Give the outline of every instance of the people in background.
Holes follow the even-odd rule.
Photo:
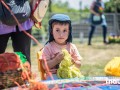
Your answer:
[[[104,2],[103,4],[102,0],[97,0],[93,2],[90,8],[91,15],[90,22],[91,22],[90,26],[90,30],[88,40],[88,45],[91,45],[91,41],[93,36],[93,34],[95,30],[97,25],[101,25],[103,29],[103,43],[106,44],[107,44],[106,36],[107,34],[107,25],[105,17],[103,12],[104,10]]]
[[[10,39],[12,40],[12,45],[14,53],[15,52],[22,52],[26,57],[26,58],[29,62],[30,63],[31,63],[30,58],[30,50],[31,42],[31,38],[23,32],[24,30],[28,33],[31,34],[31,29],[34,24],[32,20],[29,18],[30,17],[28,14],[28,18],[27,18],[25,22],[21,22],[20,25],[12,24],[14,25],[3,24],[2,20],[1,22],[0,20],[0,54],[5,52],[9,38]],[[30,5],[31,1],[33,0],[30,0],[30,3],[27,4],[28,6],[26,6],[28,9],[30,14],[31,12]],[[24,10],[25,9],[25,10],[27,14],[26,8],[24,8],[24,5],[23,6],[22,8],[22,6],[20,7]],[[20,4],[26,4],[26,3],[23,2]],[[19,7],[15,7],[18,8],[19,10]],[[15,5],[17,4],[15,3],[14,3]],[[20,13],[21,15],[20,11],[18,14]],[[19,14],[18,16],[20,17]],[[16,8],[15,10],[17,10]],[[12,20],[11,21],[12,23]]]
[[[27,60],[30,62],[31,62],[30,59],[30,52],[31,38],[24,33],[21,29],[21,28],[16,25],[14,26],[8,26],[4,24],[3,25],[1,21],[0,24],[0,53],[4,53],[6,49],[9,38],[12,40],[12,45],[14,52],[21,52],[25,55]],[[28,20],[21,24],[21,25],[24,29],[25,30],[30,34],[31,34],[31,29],[33,25],[33,23],[29,18]]]

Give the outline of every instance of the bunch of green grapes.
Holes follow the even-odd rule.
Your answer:
[[[71,58],[72,60],[71,56],[66,49],[63,49],[62,51],[64,55],[64,58],[61,62],[57,71],[57,76],[60,78],[72,78],[79,77],[83,77],[83,76],[78,68],[72,63]]]

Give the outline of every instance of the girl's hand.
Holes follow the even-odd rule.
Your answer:
[[[51,71],[54,75],[55,74],[57,73],[57,69],[50,69],[50,73]]]
[[[59,63],[63,60],[64,56],[65,55],[61,52],[58,52],[55,57],[56,60],[60,62]]]
[[[80,68],[81,64],[81,61],[79,60],[75,60],[73,57],[72,59],[72,63],[75,64],[76,67],[79,68]]]
[[[47,59],[47,64],[50,69],[54,68],[54,67],[60,63],[63,59],[64,58],[64,54],[61,52],[59,52],[55,54],[53,58],[51,58]],[[43,62],[43,66],[46,71],[47,69],[45,65],[45,62]]]

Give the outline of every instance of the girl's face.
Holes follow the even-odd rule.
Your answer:
[[[66,43],[67,38],[68,40],[69,32],[69,24],[60,24],[58,23],[54,25],[53,28],[52,33],[56,43],[57,43],[61,45],[67,44]]]

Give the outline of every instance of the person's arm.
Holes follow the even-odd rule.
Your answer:
[[[73,44],[74,52],[72,56],[72,60],[73,64],[76,64],[74,65],[78,68],[80,68],[81,64],[82,57],[80,55],[78,51],[76,46],[74,45]]]
[[[93,2],[90,8],[90,12],[95,15],[98,15],[99,17],[99,13],[98,13],[93,10],[95,3],[96,2]]]
[[[82,67],[81,66],[81,60],[74,60],[72,57],[73,61],[73,64],[78,68]]]
[[[46,57],[46,60],[44,59],[42,63],[44,69],[47,70],[46,64],[47,64],[48,68],[50,69],[57,65],[58,64],[63,60],[64,56],[62,52],[60,52],[56,54],[54,58],[50,58],[50,55],[47,59]],[[46,61],[46,63],[44,62]],[[47,53],[47,55],[48,55],[48,54]]]

